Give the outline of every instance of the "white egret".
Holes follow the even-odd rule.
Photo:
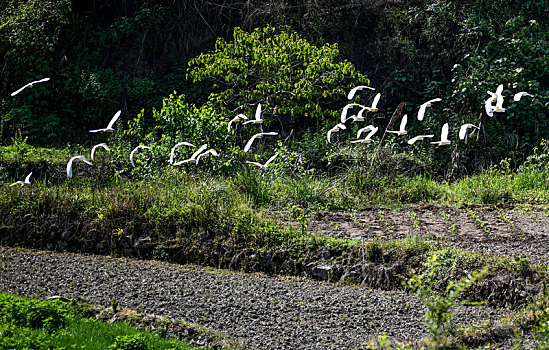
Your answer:
[[[372,142],[372,141],[371,137],[377,132],[379,128],[372,125],[369,125],[365,127],[360,129],[357,134],[357,140],[354,140],[350,142],[352,143],[368,143]],[[365,131],[370,131],[368,135],[363,139],[360,139],[360,135]]]
[[[92,163],[82,155],[78,155],[71,158],[67,164],[67,174],[68,178],[72,178],[73,170],[73,163],[75,160],[78,161],[82,161],[90,165],[92,165]]]
[[[250,124],[248,123],[255,124],[261,124],[263,123],[263,119],[261,119],[262,109],[261,104],[259,103],[256,109],[255,115],[255,119],[249,120],[243,123],[243,125]]]
[[[534,96],[526,92],[522,91],[515,94],[513,99],[514,99],[515,103],[516,102],[520,101],[522,97],[528,96],[532,97]]]
[[[422,121],[424,119],[424,115],[427,107],[431,107],[433,102],[439,102],[443,100],[440,98],[434,98],[420,105],[419,110],[417,115],[417,119],[420,121]]]
[[[249,150],[255,140],[256,139],[261,138],[264,136],[275,136],[279,134],[276,132],[267,132],[265,133],[258,133],[252,136],[250,140],[246,143],[244,150],[245,154]]]
[[[151,147],[142,145],[139,145],[132,150],[130,154],[130,160],[133,167],[136,167],[136,165],[134,161],[134,157],[135,153],[139,151],[141,149],[151,149]]]
[[[359,106],[363,108],[367,108],[367,107],[357,103],[350,103],[343,107],[340,119],[341,121],[341,123],[345,123],[346,119],[347,121],[347,116],[348,110],[354,107]]]
[[[90,157],[93,162],[94,158],[94,155],[96,151],[97,148],[101,147],[108,151],[110,151],[110,148],[108,147],[106,143],[101,143],[96,145],[95,145],[92,147]]]
[[[232,124],[238,122],[242,120],[247,120],[249,119],[246,115],[242,114],[238,114],[238,115],[233,118],[233,119],[229,121],[228,126],[228,132],[230,132],[230,128]]]
[[[219,156],[218,152],[217,151],[213,149],[210,149],[206,151],[197,155],[195,164],[198,164],[200,158],[209,154],[213,155],[214,156]]]
[[[366,109],[370,112],[374,112],[374,113],[379,111],[379,108],[378,110],[377,105],[380,99],[381,95],[381,93],[377,93],[374,98],[370,107],[366,107]]]
[[[497,88],[495,93],[488,91],[486,92],[491,95],[490,104],[496,102],[495,106],[491,105],[493,110],[493,112],[505,112],[505,108],[503,108],[504,96],[502,95],[503,89],[503,84],[500,84]],[[488,113],[488,107],[485,105],[488,115],[490,115],[490,113]],[[486,100],[486,104],[488,103]]]
[[[424,140],[422,139],[431,138],[435,136],[433,135],[418,135],[408,140],[408,144],[412,145],[413,144],[417,141]]]
[[[327,132],[327,139],[329,144],[331,141],[331,134],[335,132],[339,132],[340,130],[344,130],[348,128],[343,123],[339,123],[336,125],[331,129]]]
[[[279,154],[278,152],[277,152],[263,164],[257,162],[247,161],[245,162],[247,163],[255,165],[263,169],[267,169],[269,165]]]
[[[183,146],[196,147],[196,146],[188,142],[182,141],[184,142],[179,142],[173,147],[172,148],[170,152],[169,164],[173,164],[173,161],[175,156],[175,152],[178,147]]]
[[[19,89],[11,93],[11,95],[12,97],[18,94],[22,91],[28,87],[32,87],[34,84],[39,83],[45,82],[50,80],[49,76],[48,78],[44,78],[39,80],[33,81],[25,85]]]
[[[376,89],[368,86],[362,85],[358,86],[357,86],[350,90],[350,91],[347,96],[348,100],[352,100],[354,97],[357,91],[360,90],[365,89],[374,90]]]
[[[397,136],[406,135],[407,133],[407,131],[405,130],[407,122],[407,114],[405,114],[402,118],[399,130],[397,131],[391,131],[387,130],[388,133],[393,133],[397,135]]]
[[[18,181],[13,183],[9,185],[10,187],[18,184],[22,186],[26,185],[30,185],[30,178],[32,174],[32,172],[30,172],[26,177],[24,181]]]
[[[190,158],[177,162],[173,163],[174,166],[176,166],[187,163],[188,162],[197,162],[197,158],[208,146],[207,144],[203,144],[199,149],[192,154]]]
[[[467,130],[471,128],[480,129],[479,127],[473,124],[467,123],[465,124],[463,124],[460,128],[459,134],[459,138],[462,140],[464,140],[466,136]]]
[[[448,131],[449,127],[448,123],[446,123],[442,126],[441,133],[441,140],[439,141],[431,142],[431,144],[438,144],[437,149],[439,146],[448,145],[452,142],[449,140],[448,139]]]
[[[98,132],[112,132],[114,131],[113,126],[114,124],[118,119],[121,114],[121,110],[117,111],[111,120],[106,128],[93,130],[89,130],[89,132],[93,133]]]
[[[492,103],[495,101],[494,98],[490,97],[485,102],[485,110],[487,115],[491,117],[493,116],[494,110],[495,108]]]

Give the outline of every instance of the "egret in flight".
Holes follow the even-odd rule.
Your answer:
[[[448,139],[448,131],[449,127],[448,123],[446,123],[442,126],[441,133],[441,140],[439,141],[431,142],[431,144],[437,144],[437,149],[439,146],[448,145],[452,142],[449,140]]]
[[[228,126],[228,132],[230,132],[231,125],[234,123],[238,122],[242,120],[247,120],[249,119],[246,115],[242,114],[238,114],[238,115],[233,118],[233,119],[229,121]]]
[[[103,129],[90,130],[88,131],[92,133],[99,132],[112,132],[114,131],[113,126],[114,124],[118,119],[121,114],[121,110],[118,110],[110,121],[107,127]]]
[[[190,158],[177,162],[173,163],[174,166],[176,166],[187,163],[188,162],[195,162],[196,165],[197,161],[197,157],[208,147],[207,144],[203,144],[199,149],[192,154]]]
[[[32,174],[32,172],[30,172],[26,177],[24,181],[18,181],[11,184],[8,186],[10,187],[18,184],[22,186],[26,185],[30,185],[30,178]]]
[[[267,169],[269,165],[279,154],[278,152],[277,152],[263,164],[257,162],[247,161],[245,162],[247,163],[258,166],[259,167],[262,169]]]
[[[132,150],[130,154],[130,160],[133,167],[136,167],[136,165],[134,161],[134,157],[135,153],[139,151],[141,149],[151,149],[151,147],[142,145],[139,145]]]
[[[196,146],[188,142],[182,141],[184,142],[179,142],[173,147],[172,148],[170,153],[169,164],[173,164],[174,158],[175,156],[175,152],[178,147],[183,146],[196,147]]]
[[[263,119],[261,119],[262,109],[261,104],[259,103],[256,109],[255,115],[255,119],[252,119],[247,121],[243,123],[243,125],[250,124],[261,124],[263,123]]]
[[[100,147],[106,149],[104,150],[110,151],[110,149],[107,145],[106,143],[99,143],[101,144],[94,145],[91,150],[91,153],[90,157],[93,162],[94,160],[94,155],[97,149],[98,148]]]
[[[424,115],[427,107],[431,107],[433,102],[439,102],[443,100],[440,98],[434,98],[420,105],[419,110],[417,115],[417,119],[420,121],[422,121],[424,119]]]
[[[343,123],[339,123],[336,125],[331,129],[327,132],[327,139],[329,144],[331,141],[331,134],[335,132],[339,132],[340,130],[344,130],[348,128]]]
[[[399,130],[397,131],[391,131],[387,130],[388,133],[393,133],[397,135],[397,136],[406,135],[407,133],[407,131],[405,130],[407,122],[407,114],[405,114],[402,118]]]
[[[367,108],[367,107],[357,103],[350,103],[343,107],[343,108],[340,119],[341,121],[341,123],[345,123],[348,118],[347,117],[348,110],[354,107],[358,106],[364,108],[362,109]]]
[[[473,124],[467,123],[465,124],[464,124],[460,127],[459,136],[460,139],[463,140],[465,139],[467,132],[467,130],[471,128],[480,129],[479,127]]]
[[[248,142],[246,144],[244,150],[245,154],[250,149],[255,139],[261,138],[264,136],[275,136],[279,134],[276,132],[266,132],[264,133],[258,133],[252,136]]]
[[[422,139],[431,138],[435,136],[433,135],[418,135],[408,140],[408,144],[412,145],[413,144],[417,141],[424,140]]]
[[[366,109],[370,112],[374,112],[374,113],[379,111],[377,105],[380,99],[381,95],[381,93],[377,93],[374,98],[370,107],[366,107]]]
[[[50,80],[49,76],[48,78],[44,78],[39,80],[33,81],[25,85],[19,89],[11,93],[11,95],[12,97],[18,94],[25,89],[29,87],[31,87],[35,84],[45,82]]]
[[[350,91],[347,96],[348,100],[352,100],[354,97],[357,91],[364,89],[374,90],[376,89],[368,86],[362,85],[359,86],[357,86],[350,90]]]
[[[528,96],[532,97],[534,96],[526,92],[522,91],[515,94],[513,99],[514,99],[515,103],[516,102],[520,101],[522,97]]]
[[[369,125],[357,131],[357,140],[354,140],[350,142],[352,143],[368,143],[372,142],[372,141],[371,137],[377,132],[379,128],[372,125]],[[360,139],[360,135],[366,131],[370,131],[367,136],[363,139]]]
[[[72,178],[73,172],[73,162],[76,161],[82,161],[90,165],[92,165],[92,163],[82,155],[78,155],[71,158],[67,164],[67,174],[68,178]]]
[[[195,164],[199,164],[198,163],[201,157],[205,156],[209,154],[210,154],[217,157],[219,155],[217,151],[213,149],[210,149],[206,151],[197,155]]]
[[[503,84],[500,84],[497,88],[495,93],[488,91],[486,92],[491,95],[490,104],[494,103],[492,102],[496,102],[495,106],[491,105],[493,110],[493,112],[505,112],[505,108],[503,108],[504,96],[502,95],[503,89]],[[488,107],[486,107],[486,108],[488,112]],[[489,112],[488,115],[490,115]]]

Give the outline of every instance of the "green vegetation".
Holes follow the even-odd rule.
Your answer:
[[[155,334],[136,329],[122,323],[108,324],[82,317],[77,313],[77,308],[58,300],[45,300],[27,299],[0,292],[0,349],[26,349],[47,350],[76,348],[81,349],[95,349],[99,350],[110,349],[128,350],[177,349],[196,349],[188,344],[180,341],[164,339]]]

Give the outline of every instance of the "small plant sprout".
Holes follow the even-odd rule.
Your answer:
[[[139,145],[132,150],[130,154],[130,160],[133,167],[137,167],[136,166],[134,159],[135,153],[139,151],[141,149],[151,149],[151,147],[142,145]]]
[[[424,117],[426,110],[427,107],[431,107],[433,102],[439,102],[443,100],[440,98],[434,98],[420,105],[419,110],[417,115],[417,119],[420,121],[421,121],[425,118]]]
[[[24,181],[18,181],[11,184],[8,186],[10,187],[14,186],[18,184],[22,186],[26,185],[30,185],[30,178],[32,174],[32,172],[30,172],[26,177]]]
[[[46,78],[45,78],[28,83],[19,89],[11,93],[11,95],[12,97],[18,94],[28,87],[32,87],[35,84],[49,81],[51,79],[48,77]]]
[[[357,86],[350,90],[347,96],[348,101],[349,100],[352,100],[357,92],[360,90],[367,89],[371,90],[375,90],[376,89],[368,86],[362,85],[358,86]]]
[[[92,162],[91,162],[82,155],[78,155],[71,158],[67,164],[67,176],[68,178],[72,178],[73,174],[73,162],[76,161],[82,161],[90,165],[92,165]]]
[[[279,134],[276,132],[262,132],[254,135],[251,138],[246,144],[244,148],[244,152],[247,153],[251,147],[253,143],[256,139],[262,138],[264,136],[275,136]]]
[[[331,134],[335,132],[339,132],[340,130],[344,130],[348,128],[343,123],[339,123],[336,125],[331,129],[327,132],[327,137],[328,143],[331,143]]]
[[[92,133],[101,132],[112,132],[114,131],[113,127],[115,122],[117,121],[121,114],[121,110],[120,110],[118,111],[117,111],[110,121],[107,127],[102,129],[90,130],[88,131]]]
[[[483,230],[484,232],[490,236],[493,236],[493,233],[487,225],[487,223],[481,220],[478,216],[473,210],[469,209],[467,209],[467,211],[475,220],[480,226]]]
[[[108,151],[110,151],[110,149],[107,145],[106,143],[99,143],[101,144],[94,145],[91,150],[90,158],[93,162],[94,160],[94,156],[97,149],[97,148],[101,148],[100,147]]]

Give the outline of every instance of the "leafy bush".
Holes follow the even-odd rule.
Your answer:
[[[116,336],[115,343],[110,346],[109,349],[114,350],[147,350],[148,348],[146,344],[144,336],[140,334],[134,334],[136,335]]]

